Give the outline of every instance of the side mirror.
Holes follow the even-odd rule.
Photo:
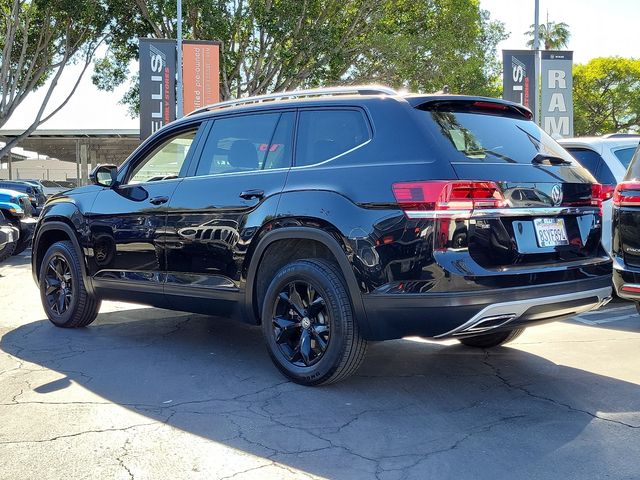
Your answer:
[[[90,173],[89,178],[93,184],[105,187],[110,187],[115,186],[117,179],[117,166],[113,165],[99,165]]]

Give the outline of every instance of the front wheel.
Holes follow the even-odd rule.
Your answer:
[[[14,254],[16,248],[17,242],[10,242],[1,247],[0,250],[0,262],[4,261],[10,257]]]
[[[262,311],[262,328],[270,357],[278,369],[287,377],[297,383],[309,386],[332,383],[345,379],[356,371],[364,357],[367,344],[360,334],[341,272],[331,263],[317,259],[294,261],[281,269],[275,276],[268,288],[264,299]]]
[[[525,328],[519,328],[502,332],[492,333],[457,339],[464,345],[479,348],[490,348],[500,346],[513,340],[520,336],[523,332]]]
[[[46,252],[40,266],[39,279],[41,299],[45,311],[50,321],[58,327],[71,328],[83,327],[93,322],[97,315],[101,304],[100,300],[90,295],[86,290],[82,275],[80,260],[73,245],[70,241],[61,241],[53,244]]]

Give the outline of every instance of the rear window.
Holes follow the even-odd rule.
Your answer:
[[[552,157],[568,162],[574,162],[571,156],[567,153],[549,136],[532,121],[514,117],[476,112],[445,111],[439,110],[423,110],[426,121],[436,126],[436,133],[445,139],[451,153],[451,163],[490,163],[529,164],[539,156]]]
[[[23,184],[5,183],[0,183],[0,188],[10,189],[11,190],[23,192],[28,192],[30,188]]]
[[[601,156],[596,152],[592,150],[584,148],[570,148],[567,149],[575,159],[593,175],[600,184],[615,185],[617,182],[613,174]]]
[[[636,149],[634,146],[629,148],[625,148],[616,150],[613,152],[618,159],[625,168],[626,169],[629,165],[634,153]]]
[[[624,180],[640,180],[640,144],[636,149],[634,154],[631,160],[625,176]]]

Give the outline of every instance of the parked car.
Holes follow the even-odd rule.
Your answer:
[[[58,182],[50,180],[40,180],[30,179],[28,180],[22,180],[33,185],[39,186],[47,198],[55,194],[63,192],[74,187],[67,187],[63,186]]]
[[[457,340],[470,347],[491,348],[515,339],[526,327],[590,310],[609,301],[611,293],[611,260],[600,243],[602,189],[593,176],[532,121],[532,113],[520,105],[497,99],[448,95],[403,95],[378,87],[348,87],[255,97],[212,105],[168,125],[143,142],[121,167],[99,166],[91,173],[92,184],[49,199],[38,222],[32,256],[33,273],[49,320],[59,327],[84,327],[95,320],[102,299],[130,300],[159,307],[233,317],[261,326],[272,362],[291,380],[308,386],[334,382],[352,375],[363,359],[368,341],[415,336]],[[504,196],[518,187],[525,196]],[[536,192],[534,205],[527,199]]]
[[[605,188],[613,193],[614,186],[623,180],[633,154],[640,141],[640,135],[618,134],[611,134],[600,137],[582,137],[562,139],[558,142],[577,159]],[[603,230],[602,241],[606,251],[611,252],[611,226],[612,200],[608,199],[603,202]]]
[[[0,189],[8,189],[21,192],[27,194],[33,208],[33,212],[37,215],[39,214],[46,201],[46,196],[40,187],[25,181],[18,181],[2,180],[0,183]]]
[[[0,259],[4,256],[9,256],[20,253],[30,246],[35,226],[35,220],[32,216],[32,207],[29,197],[24,193],[12,190],[0,189],[0,211],[5,219],[17,230],[17,236],[13,244],[8,243],[2,253],[0,253]]]
[[[612,243],[613,273],[613,281],[617,293],[620,297],[634,302],[640,314],[640,146],[638,146],[623,180],[617,185],[613,199],[613,239]]]
[[[13,255],[19,236],[19,230],[11,223],[7,220],[0,209],[0,263]]]

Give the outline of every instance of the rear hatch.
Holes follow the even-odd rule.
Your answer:
[[[623,181],[617,185],[613,199],[614,208],[613,217],[613,253],[628,266],[640,268],[640,145],[636,150]]]
[[[585,259],[601,259],[605,254],[600,246],[601,232],[601,200],[614,192],[602,188],[589,173],[532,121],[530,112],[522,107],[497,100],[463,98],[430,101],[415,105],[427,127],[439,154],[448,159],[460,181],[450,183],[439,192],[435,204],[437,222],[436,251],[458,252],[458,258],[470,255],[477,264],[489,271],[509,271],[584,263]]]

